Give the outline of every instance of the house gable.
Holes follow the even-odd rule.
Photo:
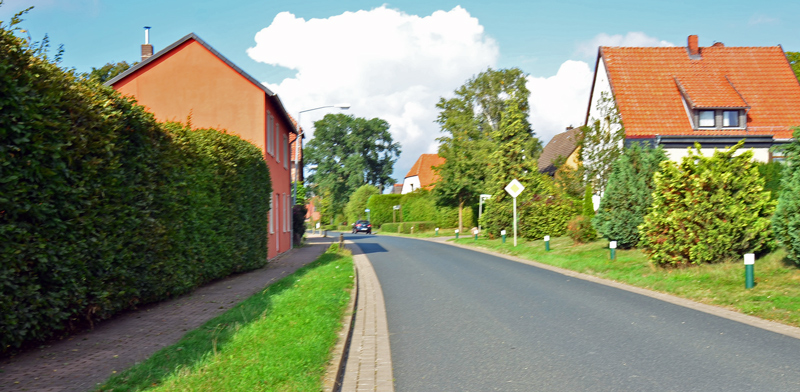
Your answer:
[[[431,189],[439,178],[438,174],[434,171],[433,167],[439,166],[445,163],[445,159],[435,154],[422,154],[409,171],[405,177],[403,184],[402,193],[409,193],[420,188]]]

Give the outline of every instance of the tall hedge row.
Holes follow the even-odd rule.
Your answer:
[[[125,308],[183,293],[206,281],[266,264],[266,221],[270,188],[269,172],[258,148],[236,137],[211,130],[191,131],[174,124],[165,129],[138,105],[109,89],[84,80],[39,56],[14,34],[13,26],[0,26],[0,261],[0,351],[48,338],[63,331],[99,320]]]
[[[429,221],[441,228],[450,228],[457,227],[458,221],[458,208],[437,206],[433,195],[429,190],[421,189],[413,192],[401,195],[394,194],[374,195],[369,198],[367,206],[371,211],[370,216],[374,227],[379,227],[386,223],[393,223],[393,205],[401,205],[402,209],[396,212],[395,222]],[[465,206],[463,214],[464,226],[472,227],[474,222],[472,209]]]
[[[787,163],[783,170],[781,181],[780,194],[775,212],[772,218],[772,225],[776,238],[787,250],[788,258],[800,265],[800,126],[794,130],[794,140],[784,148],[787,159]]]

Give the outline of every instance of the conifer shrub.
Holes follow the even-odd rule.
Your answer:
[[[787,258],[800,265],[800,127],[794,129],[794,141],[784,148],[787,161],[782,173],[781,188],[775,213],[772,219],[772,226],[777,241],[785,247],[788,253]]]
[[[764,190],[764,182],[752,160],[752,150],[733,156],[745,141],[740,142],[726,151],[715,151],[712,157],[702,157],[699,144],[678,164],[671,161],[663,161],[654,177],[655,188],[652,207],[642,223],[640,245],[656,265],[674,267],[739,260],[746,253],[757,253],[769,250],[772,244],[772,232],[770,228],[770,218],[775,208],[775,202],[771,201],[769,192]]]
[[[654,186],[653,177],[658,170],[660,162],[666,160],[666,156],[661,148],[654,149],[644,148],[634,143],[631,147],[625,149],[622,156],[614,163],[605,192],[596,215],[592,222],[597,231],[605,238],[612,241],[617,241],[619,248],[624,249],[635,247],[639,242],[639,227],[643,222],[648,209],[652,203],[652,194]]]

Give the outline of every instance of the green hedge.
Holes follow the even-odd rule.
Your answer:
[[[387,223],[383,224],[380,229],[382,232],[393,233],[400,233],[411,234],[411,228],[413,227],[415,233],[430,231],[433,231],[437,227],[436,222],[430,221],[419,221],[417,222]]]
[[[259,149],[237,137],[210,130],[190,131],[174,124],[162,128],[143,108],[106,87],[79,79],[72,71],[64,71],[31,50],[5,26],[0,26],[0,261],[0,344],[3,352],[27,342],[40,341],[105,318],[124,309],[186,292],[202,283],[236,272],[256,268],[266,264],[266,220],[271,189],[268,170]]]
[[[434,197],[430,191],[424,190],[420,190],[403,195],[391,194],[370,196],[366,206],[371,210],[371,221],[374,227],[381,227],[386,223],[393,223],[393,206],[401,205],[402,209],[396,212],[396,222],[425,221],[431,221],[441,228],[452,228],[458,226],[458,208],[436,206]],[[475,220],[472,207],[465,207],[463,215],[464,227],[475,227]]]

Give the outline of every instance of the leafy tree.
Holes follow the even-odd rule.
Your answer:
[[[116,63],[108,63],[99,68],[92,67],[91,71],[84,75],[85,78],[101,84],[109,80],[126,71],[137,63],[130,64],[124,61]]]
[[[654,149],[644,148],[638,144],[634,144],[629,148],[625,149],[622,156],[613,164],[608,183],[597,213],[593,221],[594,226],[602,236],[610,240],[617,240],[619,248],[626,249],[636,246],[639,242],[639,227],[644,221],[644,217],[653,200],[652,194],[654,187],[653,176],[659,169],[659,163],[667,159],[665,154],[661,148]]]
[[[328,114],[322,120],[315,122],[315,136],[307,145],[304,151],[304,159],[310,165],[318,165],[307,179],[315,189],[315,193],[327,198],[332,216],[341,213],[351,194],[362,185],[369,184],[383,188],[392,181],[391,176],[394,164],[401,151],[399,143],[393,142],[389,129],[389,124],[384,120],[377,118],[369,120],[341,114]]]
[[[597,103],[597,109],[601,118],[590,118],[591,125],[581,127],[581,136],[579,141],[580,151],[580,157],[584,167],[587,181],[591,184],[596,193],[600,194],[604,193],[612,163],[621,155],[625,132],[618,109],[614,100],[609,94],[603,93]]]
[[[794,141],[784,147],[787,163],[782,175],[780,195],[775,213],[772,219],[772,227],[778,241],[788,250],[788,258],[800,265],[800,127],[794,129]]]
[[[553,177],[556,187],[563,191],[569,197],[577,200],[581,198],[581,196],[585,194],[584,171],[583,167],[580,163],[576,169],[566,163],[567,158],[563,157],[559,157],[554,161],[554,165],[557,169]]]
[[[695,145],[696,152],[691,150],[679,165],[671,161],[663,161],[654,177],[653,205],[640,227],[641,235],[640,245],[656,265],[677,267],[693,264],[712,263],[740,259],[744,253],[756,253],[768,250],[772,242],[772,232],[770,228],[770,218],[775,208],[775,202],[771,201],[769,192],[763,189],[764,182],[752,160],[752,149],[734,157],[745,141],[741,141],[727,151],[715,151],[712,157],[703,157],[700,152],[700,144]]]
[[[381,193],[379,189],[373,185],[365,184],[358,188],[351,196],[345,208],[345,216],[348,222],[355,222],[361,219],[366,219],[366,215],[365,211],[368,199],[373,195],[376,195]]]
[[[476,204],[478,195],[484,193],[501,195],[504,180],[535,168],[535,158],[542,149],[527,120],[529,109],[528,98],[530,94],[527,88],[525,75],[518,69],[494,70],[490,69],[472,78],[455,91],[455,97],[448,99],[441,98],[436,107],[441,110],[437,121],[448,135],[437,139],[440,143],[439,155],[447,160],[438,170],[440,180],[434,189],[438,204],[459,207],[459,230],[463,230],[463,207]]]
[[[786,52],[787,59],[788,59],[792,69],[794,72],[799,82],[800,80],[800,52]]]

